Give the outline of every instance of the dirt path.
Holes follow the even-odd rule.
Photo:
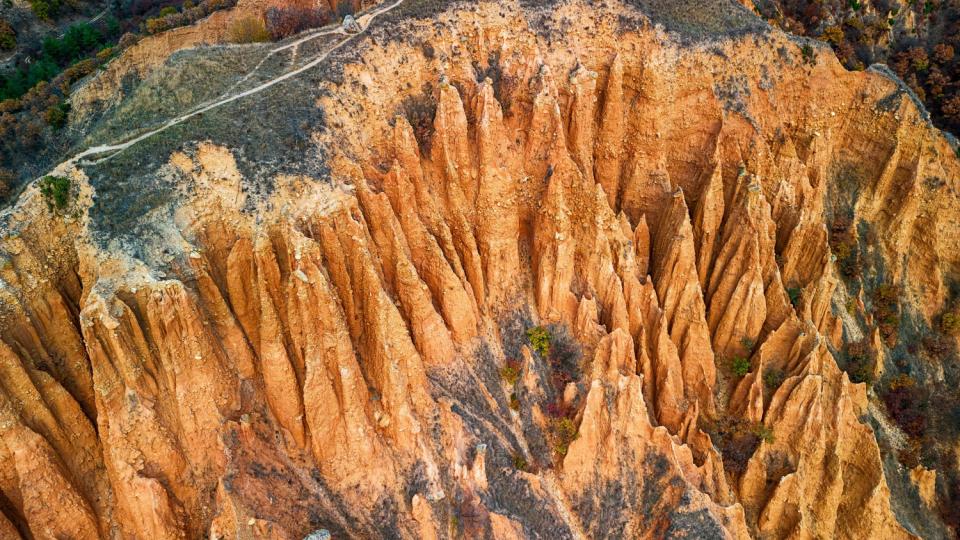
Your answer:
[[[375,18],[389,12],[401,4],[406,0],[397,0],[388,6],[382,7],[356,19],[362,30],[353,34],[347,33],[341,28],[314,31],[299,39],[271,50],[246,76],[236,83],[234,87],[249,79],[269,57],[288,48],[296,47],[305,42],[325,35],[340,34],[346,36],[327,50],[300,67],[287,72],[250,89],[238,93],[225,96],[185,114],[169,120],[161,126],[121,143],[98,145],[87,149],[77,154],[64,163],[73,164],[82,159],[82,164],[95,164],[109,159],[137,143],[164,131],[191,118],[242,98],[256,94],[284,81],[292,78],[316,66],[354,37],[365,33]],[[110,154],[92,161],[83,158],[96,155]]]

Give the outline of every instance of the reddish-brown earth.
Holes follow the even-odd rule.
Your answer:
[[[896,284],[903,312],[932,327],[947,303],[960,261],[956,152],[894,81],[878,72],[846,72],[828,50],[809,53],[780,31],[756,29],[692,37],[672,19],[654,26],[631,4],[571,2],[539,7],[508,2],[455,6],[422,19],[409,14],[369,30],[315,104],[325,112],[325,128],[311,135],[327,160],[325,178],[290,174],[254,179],[243,174],[236,149],[213,140],[187,140],[151,175],[177,179],[177,197],[140,218],[160,240],[136,247],[102,232],[95,211],[101,190],[83,166],[66,162],[55,171],[74,181],[70,209],[51,213],[37,188],[28,189],[4,216],[0,402],[0,538],[300,538],[324,528],[336,537],[492,538],[903,538],[951,534],[937,513],[950,497],[943,470],[903,467],[894,456],[904,438],[873,391],[837,367],[841,350],[872,331],[879,354],[876,377],[893,368],[894,346],[880,338],[868,309],[877,283]],[[865,263],[855,285],[840,272],[829,228],[841,216],[857,224]],[[271,184],[267,193],[247,188],[255,180]]]

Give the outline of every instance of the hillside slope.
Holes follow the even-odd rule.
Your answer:
[[[173,72],[237,95],[166,126],[158,116],[143,139],[124,145],[123,114],[155,114],[136,108],[165,78],[149,77],[97,124],[86,156],[65,161],[26,190],[2,216],[0,279],[0,538],[144,538],[374,538],[943,538],[956,533],[958,441],[956,283],[960,266],[960,162],[952,145],[924,116],[901,83],[881,69],[849,73],[830,51],[770,28],[735,1],[464,2],[401,0],[359,19],[362,30],[287,47],[257,46],[180,52]],[[236,67],[203,71],[202,66],[239,52]]]

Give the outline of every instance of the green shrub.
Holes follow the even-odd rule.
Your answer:
[[[541,326],[537,326],[527,330],[527,335],[533,349],[543,357],[547,357],[550,351],[551,335],[547,328]]]
[[[775,441],[775,438],[772,429],[768,427],[762,423],[758,423],[753,429],[753,433],[761,440],[766,443],[771,444]]]
[[[45,114],[45,119],[48,124],[55,129],[60,129],[66,125],[70,108],[69,102],[61,102],[48,108]]]
[[[560,456],[564,456],[568,453],[569,446],[578,436],[577,428],[572,419],[564,417],[554,419],[551,423],[551,431],[553,442],[553,448],[556,454]]]
[[[169,15],[173,15],[178,13],[177,9],[175,7],[171,6],[166,6],[160,10],[159,15],[161,17],[165,17]]]
[[[500,373],[501,377],[512,387],[519,379],[521,372],[521,365],[517,360],[508,359],[505,365],[501,368]]]
[[[846,359],[844,371],[846,371],[851,381],[855,383],[866,383],[871,386],[874,378],[875,360],[875,353],[867,337],[859,341],[847,344],[844,351]]]
[[[749,360],[745,358],[741,357],[735,357],[731,363],[731,369],[734,374],[741,377],[745,376],[750,370],[751,365]]]
[[[771,367],[765,370],[763,377],[764,383],[767,388],[773,390],[777,388],[782,384],[786,377],[786,373],[780,368]]]
[[[876,288],[873,295],[874,305],[874,310],[873,314],[880,333],[888,347],[892,347],[896,345],[900,322],[898,299],[901,290],[897,286],[888,284],[882,284]]]
[[[528,469],[529,465],[525,458],[520,453],[516,453],[512,455],[512,459],[513,465],[515,469],[521,471],[525,471]]]
[[[69,178],[58,176],[44,176],[39,183],[39,188],[41,193],[46,201],[49,210],[53,211],[55,209],[61,210],[65,208],[69,201],[71,182]]]
[[[52,19],[54,17],[58,14],[60,8],[60,4],[59,0],[30,0],[30,5],[33,12],[39,19],[46,20]]]
[[[948,334],[955,334],[960,332],[960,312],[947,312],[941,318],[941,329]]]
[[[790,301],[794,308],[798,308],[802,290],[800,287],[794,286],[792,287],[788,287],[786,291],[788,295]]]

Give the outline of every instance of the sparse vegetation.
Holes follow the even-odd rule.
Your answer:
[[[786,378],[786,372],[780,368],[770,367],[765,370],[763,377],[764,384],[768,389],[773,390],[779,388]]]
[[[547,328],[541,326],[537,326],[527,330],[527,335],[533,350],[543,357],[547,357],[549,355],[551,342],[551,334]]]
[[[941,315],[940,323],[940,327],[943,332],[950,335],[955,335],[960,333],[960,309],[954,308]]]
[[[504,117],[510,116],[512,112],[512,95],[518,83],[517,79],[504,72],[500,62],[500,53],[497,51],[489,53],[487,61],[487,67],[483,68],[479,62],[474,60],[473,65],[476,75],[478,83],[483,83],[486,79],[490,79],[493,87],[494,95],[501,106]]]
[[[501,377],[511,386],[515,385],[519,379],[521,372],[521,366],[520,362],[514,359],[507,359],[506,364],[501,368],[500,373]]]
[[[422,153],[429,153],[432,141],[437,104],[433,94],[433,88],[430,83],[426,83],[419,94],[406,97],[401,103],[400,108],[402,113],[412,128],[419,147]]]
[[[859,248],[852,221],[849,217],[842,216],[836,218],[831,224],[829,242],[833,254],[836,258],[838,267],[842,275],[849,280],[860,276],[860,267]]]
[[[552,442],[554,452],[561,457],[566,455],[569,449],[569,445],[578,438],[578,432],[576,426],[571,418],[565,416],[560,418],[556,418],[551,421],[550,428]]]
[[[744,419],[725,415],[715,420],[701,418],[701,428],[710,435],[711,440],[720,452],[723,460],[725,470],[736,476],[742,474],[750,458],[755,452],[761,441],[760,431],[756,426]]]
[[[762,441],[766,443],[771,444],[776,441],[772,429],[762,423],[757,423],[753,429],[753,433]]]
[[[527,471],[529,467],[527,460],[519,453],[514,453],[512,456],[512,461],[515,469],[521,471]]]
[[[29,1],[31,9],[36,17],[42,20],[49,20],[57,16],[59,13],[61,5],[59,0],[31,0]]]
[[[64,101],[61,102],[48,108],[45,114],[45,119],[48,124],[55,129],[61,129],[67,122],[70,105]]]
[[[855,383],[865,383],[872,386],[874,378],[874,373],[876,358],[876,351],[874,351],[868,339],[865,338],[860,341],[849,343],[845,346],[843,357],[845,357],[845,364],[844,369],[847,373],[851,381]]]
[[[752,351],[755,345],[755,341],[751,338],[747,336],[743,336],[740,340],[742,346],[749,351]]]
[[[912,437],[922,437],[926,429],[927,421],[926,415],[927,405],[927,397],[924,391],[913,378],[905,374],[895,376],[887,385],[881,396],[889,414],[904,431]]]
[[[787,294],[791,303],[795,309],[799,307],[799,302],[801,297],[802,289],[797,286],[791,286],[786,289]]]
[[[265,14],[265,20],[266,28],[273,39],[282,39],[308,29],[323,26],[329,23],[332,15],[327,9],[313,8],[285,7],[270,7]]]
[[[900,321],[898,300],[900,291],[898,286],[887,284],[882,284],[875,289],[873,297],[874,304],[873,314],[881,336],[888,347],[893,347],[896,343]]]
[[[12,26],[4,19],[0,19],[0,51],[6,51],[13,50],[17,45],[16,33]]]
[[[67,205],[69,201],[71,186],[71,182],[69,178],[58,176],[45,176],[39,182],[39,189],[45,200],[50,211],[64,209]]]
[[[737,357],[733,358],[731,362],[731,369],[732,373],[740,377],[742,377],[749,373],[751,366],[750,360],[743,357]]]
[[[843,65],[849,70],[862,70],[873,63],[888,64],[929,110],[936,125],[956,133],[960,130],[960,66],[954,51],[960,46],[960,4],[941,0],[898,2],[879,0],[868,2],[861,0],[767,0],[756,4],[757,8],[768,21],[798,35],[807,36],[829,44]],[[813,56],[813,48],[805,45],[802,50],[803,58],[809,62]]]
[[[172,6],[166,6],[160,9],[156,16],[145,19],[142,24],[140,30],[149,34],[154,34],[174,28],[191,24],[203,18],[216,11],[230,7],[236,4],[236,0],[204,0],[195,6],[189,1],[184,2],[180,11]],[[152,9],[148,7],[144,12],[148,12]],[[141,0],[149,3],[152,0]]]
[[[231,26],[229,30],[229,39],[232,43],[245,44],[269,41],[272,38],[264,23],[260,18],[252,16],[248,16],[236,20]]]

